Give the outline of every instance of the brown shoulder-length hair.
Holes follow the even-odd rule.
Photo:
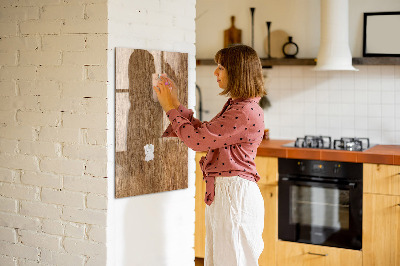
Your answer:
[[[216,63],[222,65],[227,70],[228,76],[228,83],[227,88],[222,91],[219,95],[227,95],[233,98],[244,98],[261,97],[267,94],[264,85],[261,62],[255,50],[248,46],[239,44],[241,45],[235,45],[219,50],[216,54],[214,59]]]

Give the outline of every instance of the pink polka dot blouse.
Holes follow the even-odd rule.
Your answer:
[[[195,151],[207,151],[207,155],[202,157],[200,161],[200,165],[206,185],[205,203],[210,206],[213,201],[215,196],[214,185],[215,177],[220,176],[239,176],[251,181],[256,182],[260,179],[254,160],[256,156],[257,149],[262,141],[265,127],[263,110],[258,104],[260,97],[256,97],[245,99],[235,99],[229,98],[225,104],[221,112],[216,115],[212,120],[203,122],[193,117],[193,111],[180,105],[178,109],[172,109],[166,113],[171,123],[161,137],[179,137],[187,146]]]

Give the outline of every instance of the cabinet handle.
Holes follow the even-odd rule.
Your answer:
[[[400,206],[400,204],[397,204],[397,206]]]
[[[322,254],[318,253],[308,252],[308,254],[313,255],[324,256],[328,256],[328,254]]]

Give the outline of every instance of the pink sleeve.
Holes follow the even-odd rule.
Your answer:
[[[167,116],[171,122],[173,132],[190,148],[196,151],[206,151],[204,150],[219,148],[241,142],[241,141],[246,142],[243,138],[244,133],[247,129],[247,123],[248,119],[246,114],[243,112],[233,108],[226,111],[219,117],[210,122],[204,122],[199,125],[196,125],[186,118],[182,116],[178,110],[174,109],[167,112]]]
[[[181,104],[180,105],[177,110],[178,110],[179,114],[190,121],[193,125],[193,126],[198,127],[200,124],[201,126],[201,121],[193,117],[193,113],[195,113],[190,109],[188,109]],[[170,124],[164,132],[162,136],[163,137],[178,137],[172,129],[172,125]]]

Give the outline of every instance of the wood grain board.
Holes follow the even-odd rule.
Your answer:
[[[187,106],[188,90],[188,53],[183,53],[136,49],[124,48],[116,48],[116,72],[115,109],[116,113],[115,120],[115,141],[116,145],[115,152],[115,197],[119,198],[188,188],[188,148],[177,138],[161,138],[162,134],[170,123],[159,103],[152,99],[152,73],[166,73],[175,83],[178,89],[178,98],[183,105]]]

